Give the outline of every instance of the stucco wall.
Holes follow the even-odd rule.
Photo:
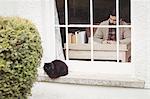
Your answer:
[[[146,87],[147,85],[150,89],[150,35],[149,37],[150,29],[150,23],[149,25],[150,21],[150,13],[149,15],[150,11],[150,10],[148,10],[148,14],[147,15],[148,19],[144,21],[147,21],[148,25],[147,23],[147,31],[149,31],[147,34],[147,58],[146,56],[147,62],[147,68],[146,66],[147,70],[147,83]],[[147,5],[149,5],[150,3],[150,1],[148,0],[147,0],[146,4],[147,2]],[[150,6],[149,6],[147,6],[147,9],[150,9]]]
[[[55,53],[50,53],[54,51],[51,51],[56,49],[51,44],[50,46],[48,45],[50,41],[51,37],[55,36],[52,34],[50,28],[52,23],[53,25],[54,21],[54,20],[50,22],[46,20],[50,20],[51,16],[54,16],[53,13],[50,13],[50,10],[54,10],[50,8],[53,6],[48,6],[51,4],[49,0],[0,0],[0,16],[17,16],[25,18],[30,20],[35,24],[38,29],[39,32],[41,36],[43,49],[44,51],[43,55],[42,62],[41,66],[43,66],[42,64],[47,61],[49,61],[55,57],[50,57],[53,56],[54,56]]]
[[[135,74],[137,78],[145,80],[146,82],[145,86],[148,87],[150,87],[150,73],[149,75],[150,70],[150,66],[149,64],[150,58],[147,58],[150,56],[149,47],[150,46],[149,39],[150,41],[149,36],[149,30],[150,32],[149,25],[150,27],[148,20],[149,22],[149,14],[150,16],[148,9],[150,1],[148,0],[131,0],[132,6],[132,11],[131,15],[133,16],[132,21],[132,23],[134,26],[132,34],[132,38],[134,42],[132,43],[134,48],[135,46],[136,48],[137,49],[133,49],[134,57],[133,56],[134,60],[133,63],[135,63]]]
[[[132,40],[133,38],[134,44],[133,42],[133,47],[136,46],[136,49],[133,49],[133,53],[134,58],[135,58],[133,62],[135,65],[135,71],[136,77],[137,77],[146,81],[146,87],[150,87],[150,60],[150,37],[149,33],[150,29],[149,30],[150,16],[149,12],[150,13],[148,9],[150,9],[148,5],[150,1],[148,0],[130,0],[133,2],[131,2],[133,7],[132,12],[133,20],[132,24],[136,25],[135,26],[133,29]],[[47,2],[47,4],[41,2],[45,0],[0,0],[0,16],[19,16],[24,17],[33,21],[33,23],[35,23],[38,28],[39,31],[42,39],[42,43],[44,50],[44,55],[43,60],[45,61],[49,61],[46,59],[50,59],[50,55],[55,54],[50,52],[49,48],[50,50],[52,46],[53,45],[49,46],[47,45],[52,35],[49,33],[46,32],[50,32],[49,27],[50,27],[49,22],[46,22],[47,18],[48,19],[52,17],[50,16],[54,14],[49,14],[50,8],[48,6],[50,2],[48,2],[50,0],[46,0]],[[134,38],[134,35],[138,35],[138,37]],[[138,24],[134,24],[137,22],[138,20]],[[138,52],[143,52],[141,53]],[[142,40],[141,38],[142,36]]]

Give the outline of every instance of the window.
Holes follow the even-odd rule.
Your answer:
[[[91,61],[95,61],[122,62],[130,62],[131,60],[131,31],[130,10],[130,0],[60,0],[56,0],[56,7],[58,12],[58,16],[60,24],[56,24],[56,33],[59,27],[60,28],[62,40],[62,44],[65,58],[67,60],[72,60]],[[103,5],[104,6],[99,6],[99,5]]]
[[[133,73],[133,67],[131,63],[130,65],[131,57],[131,31],[132,27],[131,23],[130,6],[130,0],[55,0],[56,4],[56,8],[55,12],[58,11],[58,13],[59,23],[55,24],[55,27],[56,31],[59,27],[60,31],[62,40],[63,51],[66,62],[70,67],[72,71],[76,70],[88,72],[101,72],[112,73],[110,72],[119,73],[129,73],[129,74]],[[111,35],[115,37],[113,39],[108,37],[108,34],[107,35],[103,34],[99,34],[99,32],[110,32],[109,35]],[[103,23],[106,21],[105,20],[114,22],[114,26],[113,24],[109,24],[109,22]],[[102,42],[101,39],[100,35],[104,36]],[[125,38],[129,39],[127,41],[123,40]],[[108,39],[110,39],[110,42],[107,42]],[[116,15],[111,15],[111,13],[115,14]],[[127,34],[127,36],[125,32],[129,32]],[[125,33],[125,35],[121,34]],[[119,32],[121,31],[122,33]],[[56,37],[57,39],[57,34]],[[119,66],[122,65],[121,67]]]
[[[66,40],[66,42],[67,42],[66,44],[66,50],[68,50],[68,51],[64,51],[64,53],[66,53],[66,60],[65,61],[69,67],[69,69],[70,71],[93,72],[100,72],[100,73],[114,73],[114,74],[134,74],[134,70],[135,69],[134,66],[135,66],[135,55],[134,54],[132,54],[132,62],[131,63],[127,63],[127,62],[120,62],[120,60],[119,60],[119,50],[118,50],[115,52],[116,54],[115,54],[117,58],[116,58],[116,60],[114,61],[113,59],[112,61],[106,61],[105,63],[103,60],[101,61],[98,60],[98,61],[95,61],[93,57],[95,55],[93,53],[94,51],[92,49],[94,49],[94,46],[93,45],[95,45],[92,42],[90,43],[91,45],[90,46],[86,46],[86,47],[89,47],[90,50],[89,55],[90,54],[91,59],[87,61],[87,60],[85,61],[85,60],[83,61],[83,60],[80,60],[78,59],[78,60],[76,59],[76,60],[71,60],[69,59],[69,48],[71,47],[67,45],[70,43],[68,42],[69,40],[65,38],[68,38],[69,33],[70,29],[72,29],[72,31],[75,30],[79,28],[82,30],[82,29],[85,29],[85,28],[91,28],[91,29],[89,29],[91,32],[94,32],[92,31],[92,28],[93,30],[98,27],[101,28],[107,27],[111,27],[111,28],[121,28],[124,27],[128,27],[131,28],[131,31],[132,31],[132,27],[131,27],[133,24],[128,24],[128,25],[121,25],[118,23],[118,25],[112,25],[110,26],[110,25],[108,25],[107,26],[106,25],[104,26],[104,25],[96,25],[96,24],[94,24],[96,22],[96,19],[93,17],[93,20],[91,20],[91,17],[90,17],[90,21],[87,21],[87,23],[86,22],[82,24],[81,23],[79,24],[79,23],[71,23],[69,24],[69,21],[66,20],[66,19],[69,19],[69,15],[68,14],[69,13],[69,10],[67,10],[68,7],[68,3],[67,0],[61,0],[63,3],[62,4],[64,5],[62,6],[61,10],[64,10],[63,14],[61,14],[61,17],[63,17],[64,16],[66,18],[60,19],[60,14],[59,14],[60,12],[58,12],[59,20],[61,24],[55,24],[55,25],[53,25],[55,28],[59,29],[60,28],[60,31],[64,31],[65,36],[64,37],[62,37],[64,41]],[[52,45],[55,45],[56,44],[57,45],[57,43],[51,41],[55,41],[55,37],[53,37],[54,36],[49,34],[50,35],[49,38],[50,39],[49,42],[52,42],[52,43],[50,43],[52,49]],[[55,52],[55,49],[54,48],[50,55],[51,55],[51,57],[53,56],[52,60],[56,59],[56,55],[53,55],[57,53],[54,53]],[[92,10],[93,8],[90,7],[90,16],[94,16],[94,11]],[[94,5],[93,0],[91,0],[89,1],[89,6],[93,5],[92,6]],[[130,22],[131,21],[131,19],[133,20],[132,15],[128,15],[128,16],[131,16],[129,17],[130,19],[128,19],[128,22]],[[131,45],[132,49],[131,51],[133,53],[133,50],[136,50],[134,49],[135,45]],[[118,46],[119,45],[119,41],[117,41],[118,42],[115,46],[120,47]],[[116,2],[119,2],[119,0],[116,0],[115,2],[116,4],[120,4]],[[117,5],[115,7],[116,7],[116,10],[118,9],[119,10],[118,7],[120,6],[118,5],[118,7],[117,7]],[[58,5],[58,2],[56,0],[53,0],[56,1],[56,3]],[[89,15],[87,10],[87,14],[86,15]],[[51,8],[50,11],[53,11],[54,12]],[[86,18],[86,20],[88,20],[89,18]],[[60,20],[63,20],[64,19],[64,21],[60,21]],[[93,36],[91,36],[91,39],[92,39]],[[82,46],[83,49],[85,46]],[[91,21],[93,21],[91,25]],[[132,35],[134,35],[135,36],[133,32]],[[54,3],[51,3],[51,5]],[[93,14],[91,14],[91,11]],[[119,16],[119,13],[118,13],[118,16]],[[134,21],[132,23],[137,21]],[[116,30],[119,31],[119,29]],[[51,33],[52,33],[52,30],[51,30]],[[93,33],[90,34],[93,35]],[[127,48],[124,46],[124,48]],[[50,53],[48,50],[47,52],[49,52]],[[89,10],[89,8],[87,8]],[[51,17],[52,15],[50,15]],[[118,17],[118,19],[120,18]],[[94,22],[93,20],[95,20]],[[72,22],[71,20],[70,22]],[[89,24],[88,22],[90,22]],[[52,27],[50,27],[51,29]],[[133,40],[131,39],[131,41]],[[109,0],[112,1],[112,0]],[[90,40],[93,41],[93,40]],[[46,43],[49,44],[49,43]],[[116,48],[113,48],[116,49]],[[50,60],[47,60],[50,61]],[[116,62],[117,59],[117,62]],[[65,48],[65,46],[64,47]]]

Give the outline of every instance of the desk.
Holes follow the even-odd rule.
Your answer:
[[[117,47],[116,44],[94,44],[93,47],[93,58],[99,60],[117,60],[117,49],[116,51]],[[68,46],[69,50],[68,54],[70,59],[91,59],[91,44],[69,44]],[[131,43],[127,43],[129,44],[120,44],[119,47],[119,60],[121,60],[121,62],[128,62],[129,57],[131,57]],[[65,48],[66,50],[66,47]]]

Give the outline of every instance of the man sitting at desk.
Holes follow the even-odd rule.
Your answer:
[[[107,28],[103,27],[105,28],[97,28],[97,30],[96,30],[93,38],[94,40],[94,42],[107,43],[109,44],[116,43],[116,28]],[[119,42],[122,43],[127,43],[131,42],[131,33],[130,28],[126,27],[122,27],[120,28],[119,29]],[[100,23],[100,25],[116,25],[116,12],[114,9],[110,14],[109,19]],[[121,19],[119,21],[120,25],[127,25],[127,23]]]

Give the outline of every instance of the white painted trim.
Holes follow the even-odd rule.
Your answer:
[[[119,24],[119,0],[116,0],[116,34],[117,40],[116,38],[117,42],[117,45],[116,43],[117,49],[117,62],[119,62],[119,26],[118,28]],[[131,55],[131,57],[132,57],[132,56]]]
[[[116,25],[96,25],[82,24],[70,24],[68,25],[55,25],[55,27],[94,27],[99,28],[97,27],[102,28],[116,28]],[[119,25],[118,27],[120,28],[121,27],[131,27],[131,25]]]
[[[50,79],[47,74],[43,75],[39,75],[38,78],[38,82],[42,82],[57,83],[73,84],[84,85],[101,86],[108,87],[117,87],[134,88],[144,88],[144,81],[142,80],[137,79],[134,77],[127,75],[122,75],[106,74],[93,73],[73,72],[69,72],[69,74],[56,79]]]
[[[93,39],[93,27],[90,27],[91,39],[90,38],[91,42],[90,40],[91,44],[90,43],[91,46],[91,61],[94,61],[94,53],[93,48],[94,50]],[[90,26],[94,25],[93,24],[93,0],[90,0]]]

